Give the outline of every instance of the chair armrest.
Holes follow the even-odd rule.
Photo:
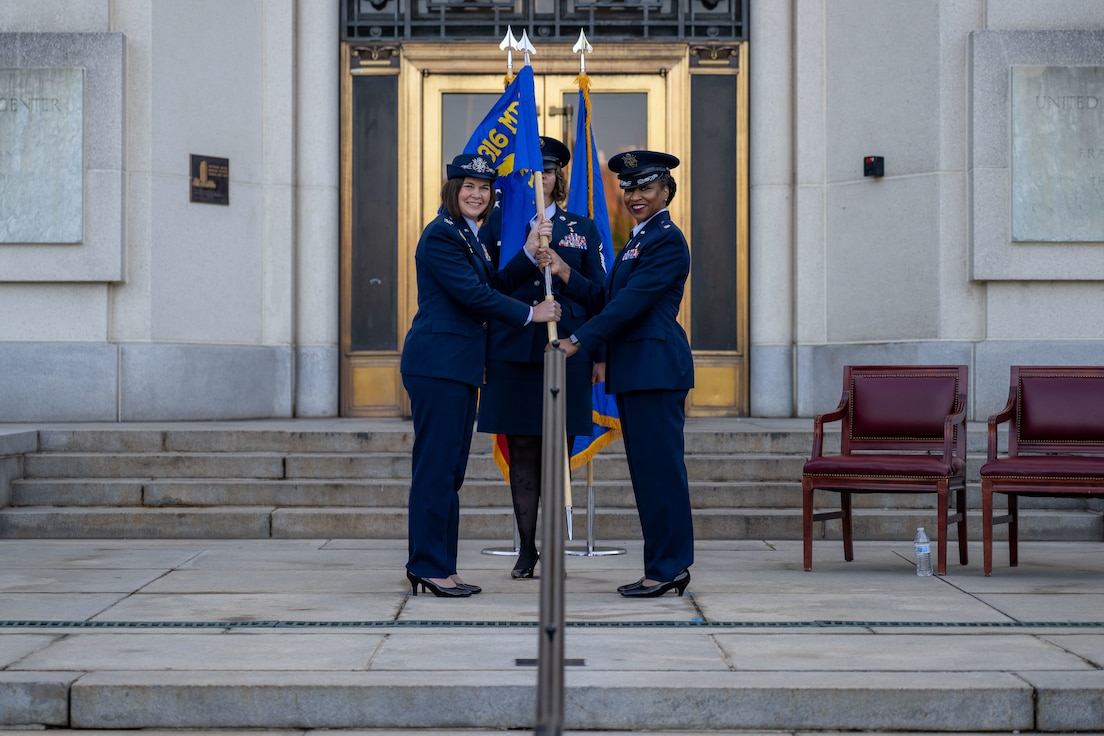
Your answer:
[[[960,408],[955,412],[946,416],[944,426],[944,461],[949,463],[951,458],[957,454],[965,459],[966,453],[966,429],[965,425],[966,413],[966,396],[960,393],[955,404]],[[959,431],[955,432],[956,426]]]
[[[987,457],[988,461],[992,461],[997,458],[998,450],[998,439],[997,430],[1000,424],[1007,422],[1014,416],[1016,405],[1016,396],[1015,387],[1011,387],[1006,405],[997,413],[989,416],[987,423]]]
[[[822,414],[815,415],[814,420],[814,435],[812,453],[811,458],[818,458],[822,456],[823,440],[823,428],[824,424],[842,420],[846,414],[849,401],[849,395],[844,393],[837,407],[830,412]]]

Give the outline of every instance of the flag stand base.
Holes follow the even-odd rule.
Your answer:
[[[606,556],[626,554],[627,550],[623,548],[603,547],[589,547],[585,548],[568,548],[564,550],[564,555],[577,556]]]
[[[515,526],[514,535],[514,543],[513,547],[491,547],[482,549],[481,553],[486,555],[509,556],[520,556],[520,536]]]
[[[585,548],[565,548],[564,555],[579,556],[605,556],[626,554],[626,549],[611,547],[596,547],[594,537],[594,511],[595,507],[594,492],[594,486],[588,482],[587,491],[587,540]],[[592,480],[589,463],[588,465],[588,480]]]

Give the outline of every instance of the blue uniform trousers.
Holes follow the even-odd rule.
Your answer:
[[[618,393],[616,398],[622,429],[625,450],[644,538],[644,576],[649,579],[664,582],[672,580],[694,562],[694,538],[686,468],[684,461],[684,406],[687,390],[643,390]]]
[[[404,374],[403,383],[410,397],[415,438],[412,456],[412,480],[409,498],[408,529],[408,571],[424,578],[444,578],[456,573],[459,514],[459,491],[464,481],[473,431],[477,402],[477,388],[464,382]]]

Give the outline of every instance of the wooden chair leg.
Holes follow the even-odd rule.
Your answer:
[[[960,565],[968,565],[967,525],[966,510],[966,491],[964,488],[957,491],[956,502],[956,511],[959,518],[958,525],[958,541]]]
[[[936,575],[941,576],[946,576],[946,557],[948,530],[948,486],[941,484],[937,492],[937,525],[936,530],[938,535],[937,546],[937,556]]]
[[[809,482],[803,480],[802,490],[803,510],[803,539],[804,569],[807,571],[811,570],[812,564],[813,507],[813,496],[814,490]]]
[[[1007,493],[1008,510],[1010,518],[1008,526],[1009,558],[1009,563],[1010,567],[1014,567],[1018,566],[1018,495],[1013,493]]]
[[[993,541],[993,493],[991,482],[983,479],[981,500],[982,510],[983,564],[983,572],[985,576],[991,576],[993,557],[992,547]]]
[[[854,557],[853,548],[852,507],[851,492],[842,490],[840,499],[842,515],[842,528],[844,547],[844,553],[845,561],[853,561]]]

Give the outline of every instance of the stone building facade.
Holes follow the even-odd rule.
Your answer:
[[[0,4],[0,71],[82,68],[81,229],[77,243],[10,236],[0,244],[0,422],[131,421],[335,416],[347,413],[341,289],[350,267],[342,257],[349,146],[342,132],[349,46],[342,40],[342,3],[328,0],[6,0]],[[1041,237],[1016,232],[1012,222],[1072,169],[1093,189],[1092,136],[1104,123],[1088,115],[1074,138],[1059,130],[1061,172],[1026,180],[1013,166],[1020,145],[1040,147],[1016,105],[1014,69],[1104,67],[1104,4],[1094,0],[749,0],[742,48],[746,89],[746,157],[727,163],[746,172],[746,229],[740,303],[746,307],[740,378],[728,413],[767,417],[808,416],[836,405],[843,364],[966,363],[971,369],[971,418],[984,419],[1005,401],[1010,364],[1098,364],[1104,354],[1104,331],[1095,315],[1104,313],[1104,237],[1092,234],[1104,208],[1091,213],[1089,235],[1067,232],[1060,211]],[[192,157],[227,161],[228,203],[210,204],[191,200]],[[665,117],[669,137],[692,125],[681,105]],[[397,284],[399,346],[410,287]],[[864,159],[883,157],[884,176],[864,176]],[[647,67],[649,57],[626,52],[618,68]],[[1064,96],[1094,97],[1091,72],[1085,89]],[[407,217],[418,222],[429,206],[422,201]],[[0,173],[30,175],[10,160]],[[668,42],[663,54],[693,54]]]

